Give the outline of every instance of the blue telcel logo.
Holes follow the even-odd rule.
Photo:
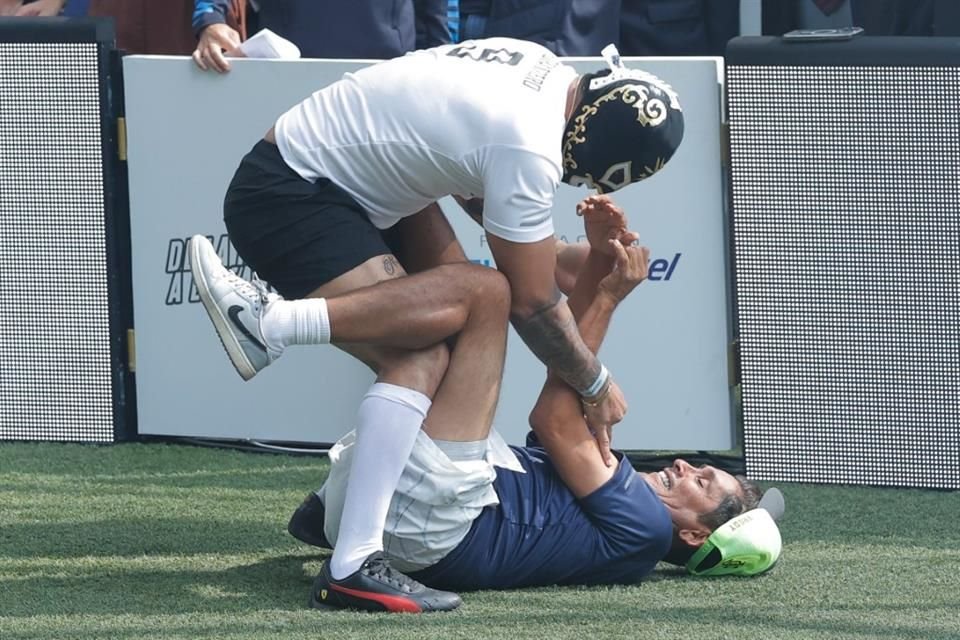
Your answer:
[[[670,259],[660,258],[651,260],[648,269],[648,280],[653,281],[669,281],[671,278],[680,260],[682,254],[678,252]]]
[[[677,252],[670,258],[658,258],[650,260],[648,271],[648,280],[657,282],[662,281],[669,281],[673,275],[675,270],[679,263],[682,253]],[[493,267],[492,261],[488,258],[477,258],[469,260],[472,263],[488,267]]]

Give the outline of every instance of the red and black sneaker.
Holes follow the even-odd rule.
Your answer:
[[[325,515],[325,506],[321,499],[312,491],[303,501],[293,514],[288,523],[288,531],[292,536],[309,545],[329,549],[334,548],[326,538],[324,533]]]
[[[463,602],[457,594],[429,588],[391,567],[387,559],[379,551],[370,555],[356,572],[341,580],[334,580],[330,574],[329,561],[324,562],[312,588],[310,605],[315,608],[335,607],[376,611],[415,613],[454,610]]]

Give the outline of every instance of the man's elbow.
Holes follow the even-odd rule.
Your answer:
[[[520,323],[524,323],[548,311],[556,306],[561,299],[559,290],[555,290],[548,295],[525,295],[514,290],[511,297],[511,309],[510,316],[514,324]]]
[[[547,413],[535,407],[529,416],[529,427],[537,436],[541,441],[548,432],[548,427],[550,423],[549,418],[544,414]]]
[[[557,411],[554,403],[546,402],[538,402],[529,415],[529,426],[542,441],[546,440],[560,429],[564,422],[561,414]]]

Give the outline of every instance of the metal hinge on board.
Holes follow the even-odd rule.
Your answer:
[[[733,387],[740,385],[741,381],[741,356],[739,340],[734,340],[728,344],[728,377],[730,386]]]
[[[720,133],[720,154],[721,166],[725,168],[730,166],[730,133],[729,124],[726,122],[721,122],[719,131]]]
[[[118,156],[121,161],[127,161],[127,134],[125,118],[120,116],[117,120],[117,136]]]
[[[127,361],[128,369],[131,373],[136,371],[136,361],[135,338],[135,329],[128,329],[126,333],[127,337]]]

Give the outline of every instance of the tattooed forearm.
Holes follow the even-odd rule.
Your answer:
[[[575,320],[566,302],[559,297],[527,317],[521,317],[515,314],[511,318],[514,328],[534,354],[545,364],[575,390],[582,391],[588,389],[600,373],[600,363],[580,337]]]

